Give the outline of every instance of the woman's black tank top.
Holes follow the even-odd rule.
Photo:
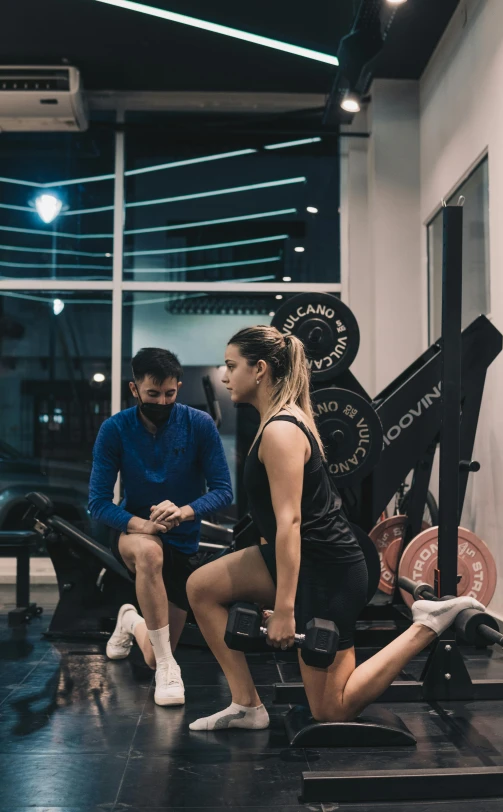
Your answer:
[[[311,447],[311,456],[304,468],[304,476],[301,506],[301,536],[302,554],[325,562],[350,563],[364,560],[364,556],[356,538],[341,509],[341,497],[332,484],[324,463],[317,441],[308,429],[294,417],[289,415],[278,415],[270,420],[266,425],[276,420],[281,420],[294,423],[307,437]],[[248,498],[248,509],[262,537],[270,544],[275,544],[277,526],[273,508],[267,471],[258,455],[262,433],[252,448],[246,460],[244,472],[244,483]]]

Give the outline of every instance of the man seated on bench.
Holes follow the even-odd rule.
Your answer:
[[[198,549],[202,517],[218,510],[232,502],[231,480],[219,434],[211,417],[204,412],[175,402],[181,385],[182,369],[176,355],[164,349],[148,348],[139,351],[132,360],[133,381],[129,385],[138,405],[115,414],[102,424],[93,451],[93,464],[90,482],[89,510],[93,518],[113,528],[112,552],[127,568],[135,579],[137,597],[143,618],[130,603],[121,607],[116,628],[107,645],[107,655],[114,660],[128,656],[134,637],[137,641],[149,666],[156,670],[155,703],[162,705],[177,705],[185,702],[184,688],[179,667],[173,655],[184,625],[189,607],[186,591],[187,578],[199,565]],[[124,489],[124,498],[120,506],[113,503],[114,488],[119,471]]]

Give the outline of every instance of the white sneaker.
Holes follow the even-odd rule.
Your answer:
[[[164,706],[171,705],[180,705],[185,704],[185,700],[184,685],[181,676],[180,668],[178,664],[174,659],[170,659],[167,664],[157,668],[155,676],[156,687],[155,688],[154,700],[156,704]]]
[[[122,623],[123,617],[126,611],[132,610],[136,613],[136,608],[131,604],[124,604],[119,610],[116,627],[112,635],[107,642],[106,651],[107,657],[114,660],[125,659],[129,654],[133,643],[134,635],[124,629]]]

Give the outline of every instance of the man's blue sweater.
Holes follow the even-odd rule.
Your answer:
[[[176,403],[167,422],[153,435],[146,428],[139,415],[138,407],[129,408],[110,417],[102,424],[95,442],[89,492],[89,509],[92,517],[117,530],[125,532],[132,516],[149,519],[151,506],[169,499],[179,507],[189,504],[194,511],[195,520],[183,523],[166,534],[161,535],[161,539],[184,552],[192,553],[198,550],[201,518],[232,502],[231,480],[222,444],[216,427],[209,414],[184,405]],[[124,499],[120,506],[113,504],[113,492],[119,470],[124,488]]]

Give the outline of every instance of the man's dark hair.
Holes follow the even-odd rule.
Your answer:
[[[146,376],[151,376],[156,384],[160,385],[168,378],[174,378],[178,381],[182,380],[183,371],[177,356],[173,353],[167,350],[159,348],[141,348],[131,361],[134,380],[138,383],[142,382]]]

